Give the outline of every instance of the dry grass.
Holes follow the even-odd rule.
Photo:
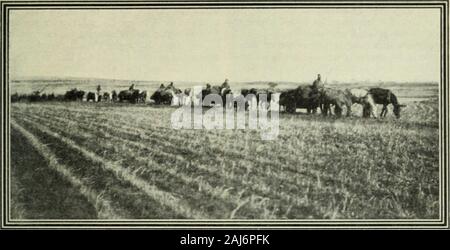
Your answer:
[[[81,194],[86,197],[89,202],[93,204],[96,209],[98,217],[104,219],[110,219],[121,218],[122,216],[117,213],[110,205],[110,201],[103,199],[100,194],[97,193],[88,186],[84,184],[82,180],[76,177],[67,166],[59,163],[56,155],[52,153],[50,149],[45,145],[39,141],[39,139],[25,129],[14,121],[12,121],[11,124],[13,129],[18,131],[23,136],[24,136],[37,152],[47,161],[48,167],[54,170],[61,175],[67,180],[69,181],[71,185],[78,189]],[[16,218],[20,218],[24,217],[19,214]]]
[[[281,114],[279,140],[261,141],[259,131],[249,130],[173,130],[170,126],[170,114],[175,109],[168,107],[155,107],[132,105],[119,105],[84,103],[63,103],[13,104],[12,115],[17,124],[37,138],[78,178],[95,191],[103,194],[104,198],[112,201],[111,205],[126,218],[240,218],[248,219],[339,218],[437,218],[439,213],[439,168],[438,121],[437,100],[409,104],[400,120],[389,117],[383,120],[365,119],[354,117],[337,119],[320,117],[320,115]]]

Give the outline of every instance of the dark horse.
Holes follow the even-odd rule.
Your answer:
[[[171,84],[166,87],[162,83],[161,86],[152,94],[153,95],[149,98],[155,101],[155,104],[161,104],[170,105],[172,102],[173,98],[177,95],[183,94],[182,93],[182,91],[174,86],[172,82]]]
[[[241,95],[246,98],[246,110],[248,107],[248,102],[250,101],[248,97],[250,94],[255,96],[257,104],[267,109],[271,106],[270,105],[272,94],[275,94],[275,91],[272,89],[260,89],[252,88],[250,89],[242,89],[241,91]],[[265,98],[261,97],[265,96]]]
[[[248,110],[250,99],[250,95],[255,95],[253,96],[257,99],[256,100],[258,104],[258,90],[256,88],[252,88],[250,89],[241,89],[241,94],[245,99],[246,97],[245,104],[245,110]]]
[[[387,89],[379,88],[372,88],[369,90],[369,94],[371,94],[373,99],[376,104],[382,104],[383,106],[380,116],[381,117],[385,117],[388,111],[387,106],[391,103],[394,107],[393,111],[396,118],[400,118],[400,115],[401,107],[405,107],[407,105],[403,105],[399,104],[397,97],[393,94],[391,90]]]
[[[226,95],[232,95],[232,92],[230,88],[225,86],[223,84],[219,86],[212,86],[209,84],[207,84],[206,88],[201,90],[201,94],[200,92],[197,96],[200,100],[200,96],[202,104],[204,100],[207,95],[214,94],[218,95],[221,97],[223,106],[227,105],[226,104]]]
[[[173,98],[173,96],[171,92],[167,91],[164,89],[159,89],[155,91],[150,98],[151,99],[155,101],[155,104],[161,104],[170,105]]]
[[[78,90],[75,88],[66,92],[64,96],[64,99],[70,101],[80,101],[82,100],[84,95],[85,95],[85,91],[79,90]]]
[[[126,100],[132,103],[136,103],[138,100],[139,94],[139,90],[135,89],[131,90],[124,90],[119,92],[118,97],[119,101],[122,102]]]
[[[290,113],[295,113],[297,108],[306,108],[308,113],[316,113],[317,109],[320,105],[320,95],[319,91],[315,91],[311,86],[300,86],[295,89],[286,90],[281,93],[280,96],[279,104],[285,107],[286,111]]]
[[[91,99],[93,102],[97,102],[97,97],[95,93],[93,92],[88,92],[87,95],[87,101],[89,102]]]

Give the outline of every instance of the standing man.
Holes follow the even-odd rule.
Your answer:
[[[101,87],[99,84],[96,89],[97,91],[97,95],[95,99],[96,102],[100,102],[102,98],[101,95],[100,91],[101,93]]]
[[[317,76],[317,79],[313,81],[311,88],[310,86],[310,90],[307,94],[309,98],[309,102],[312,103],[318,103],[320,107],[321,111],[324,110],[323,103],[322,105],[321,100],[323,92],[324,85],[321,79],[321,75],[319,73]],[[315,110],[317,109],[313,109],[313,113],[317,112]]]
[[[222,83],[222,88],[230,88],[228,81],[230,80],[226,79],[225,80],[223,84]]]
[[[129,90],[134,90],[134,85],[135,87],[134,82],[129,88]]]
[[[118,97],[117,92],[114,90],[112,90],[112,101],[115,102],[117,101]]]
[[[228,84],[228,79],[225,79],[225,80],[221,86],[221,91],[220,89],[221,95],[223,95],[225,91],[230,89],[229,82]]]
[[[318,73],[317,77],[316,81],[315,79],[312,85],[313,89],[317,90],[323,88],[324,86],[324,85],[321,79],[321,75],[319,74]]]

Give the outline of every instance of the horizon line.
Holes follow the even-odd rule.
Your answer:
[[[71,76],[20,76],[18,77],[10,78],[9,81],[15,81],[48,80],[77,80],[75,79],[84,80],[95,80],[118,81],[141,82],[159,82],[163,83],[168,82],[195,83],[212,83],[221,82],[227,79],[210,81],[206,80],[161,80],[155,79],[151,80],[135,79],[111,78],[97,77]],[[438,83],[441,81],[431,80],[410,80],[406,81],[392,80],[374,80],[368,79],[362,80],[358,79],[346,80],[339,80],[331,79],[332,80],[326,79],[322,81],[330,84],[337,83],[388,83],[392,82],[397,83]],[[276,83],[299,83],[314,82],[314,77],[310,80],[245,80],[231,81],[229,82],[242,83],[250,83],[254,82],[269,83],[271,82]]]

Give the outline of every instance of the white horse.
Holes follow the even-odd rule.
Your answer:
[[[370,114],[375,118],[377,118],[376,111],[377,111],[374,99],[373,98],[369,91],[365,89],[353,88],[355,89],[350,89],[346,90],[351,94],[352,103],[358,103],[362,105],[363,107],[363,116],[367,116],[366,115],[370,116]]]
[[[271,96],[271,98],[269,106],[270,110],[274,111],[275,110],[279,111],[279,106],[280,94],[282,93],[273,93]]]
[[[182,100],[183,105],[188,106],[194,104],[195,106],[197,102],[197,106],[198,105],[198,101],[196,102],[196,98],[194,94],[194,88],[188,88],[190,89],[186,89],[183,93]]]
[[[250,99],[249,101],[248,99],[249,110],[257,110],[258,108],[258,101],[255,95],[252,95]]]
[[[181,95],[183,95],[182,93],[180,94],[175,94],[175,92],[172,89],[168,90],[169,94],[170,92],[172,96],[171,105],[172,106],[180,106],[184,103],[182,103],[182,99]]]

